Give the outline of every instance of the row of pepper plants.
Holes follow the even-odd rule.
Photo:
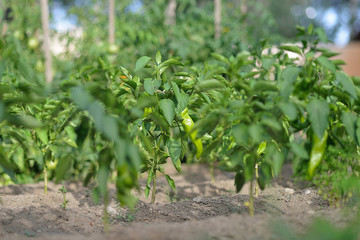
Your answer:
[[[253,189],[264,189],[271,179],[278,176],[285,161],[291,161],[296,173],[322,186],[334,203],[351,196],[358,187],[359,167],[360,122],[359,114],[360,78],[351,78],[341,71],[342,61],[328,59],[336,54],[318,46],[319,40],[328,41],[322,29],[314,29],[311,24],[307,29],[298,26],[299,45],[282,45],[275,47],[262,40],[260,47],[251,49],[228,58],[216,53],[202,66],[184,65],[179,59],[173,58],[164,61],[159,51],[153,58],[145,56],[138,59],[133,70],[112,64],[109,60],[100,58],[95,62],[72,73],[68,79],[48,85],[38,78],[34,71],[21,56],[22,49],[16,38],[0,43],[1,59],[0,110],[0,155],[1,177],[5,183],[45,180],[45,191],[48,180],[74,179],[96,183],[93,192],[94,200],[108,202],[108,181],[116,183],[117,195],[119,202],[133,207],[135,202],[131,190],[138,187],[138,172],[147,172],[148,176],[145,191],[146,196],[151,195],[151,202],[155,203],[157,175],[162,172],[171,188],[176,189],[175,182],[164,170],[163,164],[170,160],[177,171],[181,172],[181,161],[184,157],[210,163],[235,173],[235,189],[238,193],[246,182],[250,182],[250,214],[254,213],[253,200]],[[289,58],[288,52],[296,53],[298,58]]]

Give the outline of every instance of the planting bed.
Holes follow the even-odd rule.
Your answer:
[[[233,180],[234,176],[226,172],[215,170],[215,181],[211,181],[211,175],[206,165],[188,165],[183,167],[183,175],[178,175],[173,171],[177,192],[172,191],[163,177],[158,179],[158,191],[156,197],[156,204],[151,204],[144,197],[143,190],[139,194],[139,201],[133,211],[118,207],[114,198],[108,208],[111,222],[110,231],[106,236],[103,232],[102,215],[102,207],[94,204],[91,197],[91,191],[77,183],[65,183],[68,190],[66,197],[69,201],[66,211],[61,208],[62,196],[58,189],[62,186],[50,183],[47,195],[43,193],[43,183],[10,186],[0,188],[1,199],[0,212],[0,239],[6,240],[11,239],[107,239],[277,239],[276,235],[285,223],[294,226],[296,231],[303,231],[315,216],[324,216],[336,224],[340,226],[348,220],[336,209],[332,208],[307,183],[295,183],[291,178],[291,166],[284,166],[282,175],[255,199],[255,216],[250,218],[246,204],[248,197],[248,185],[245,185],[240,193],[236,194]],[[146,177],[141,181],[141,186],[145,185]],[[167,166],[167,171],[172,172],[172,166]]]

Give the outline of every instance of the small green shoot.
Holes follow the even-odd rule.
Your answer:
[[[66,209],[67,203],[70,201],[66,199],[67,188],[66,190],[64,183],[64,181],[61,188],[59,188],[59,192],[62,194],[63,198],[63,203],[59,206],[62,207],[65,211]]]

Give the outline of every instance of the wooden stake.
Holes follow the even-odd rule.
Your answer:
[[[48,0],[40,0],[41,6],[41,15],[43,34],[43,48],[45,59],[45,73],[46,81],[47,83],[51,83],[53,79],[52,78],[52,59],[50,49],[50,40],[49,19],[49,13]]]
[[[115,43],[115,4],[114,0],[109,0],[109,33],[109,44],[111,45]]]
[[[165,25],[169,25],[171,26],[176,24],[176,0],[169,0],[169,2],[165,11]]]
[[[214,0],[214,19],[215,39],[218,39],[221,35],[221,0]]]

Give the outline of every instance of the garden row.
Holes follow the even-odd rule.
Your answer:
[[[148,177],[145,195],[155,201],[157,172],[163,173],[170,187],[174,189],[176,184],[164,170],[163,165],[169,160],[180,173],[182,160],[207,162],[211,164],[236,173],[235,182],[238,192],[247,181],[251,183],[250,213],[253,213],[253,190],[264,189],[273,177],[277,177],[285,161],[292,161],[295,172],[322,187],[324,193],[335,204],[351,196],[358,187],[359,169],[360,120],[359,116],[360,78],[351,78],[341,71],[342,62],[328,59],[336,54],[318,46],[319,40],[326,40],[322,29],[314,29],[311,24],[307,29],[298,27],[301,46],[291,45],[279,45],[275,54],[270,51],[273,47],[262,41],[261,46],[228,58],[218,54],[212,54],[212,58],[201,66],[187,65],[175,58],[163,60],[159,51],[154,59],[145,56],[138,59],[133,70],[127,69],[112,63],[106,58],[98,60],[71,73],[69,79],[46,85],[37,77],[21,55],[22,49],[16,39],[5,42],[1,39],[0,130],[0,177],[2,184],[21,183],[43,180],[51,180],[73,179],[96,183],[93,193],[95,200],[108,201],[107,185],[110,180],[116,183],[118,201],[131,207],[135,202],[130,190],[138,186],[137,177],[139,172],[148,172]],[[288,51],[297,54],[298,58],[289,58]]]

